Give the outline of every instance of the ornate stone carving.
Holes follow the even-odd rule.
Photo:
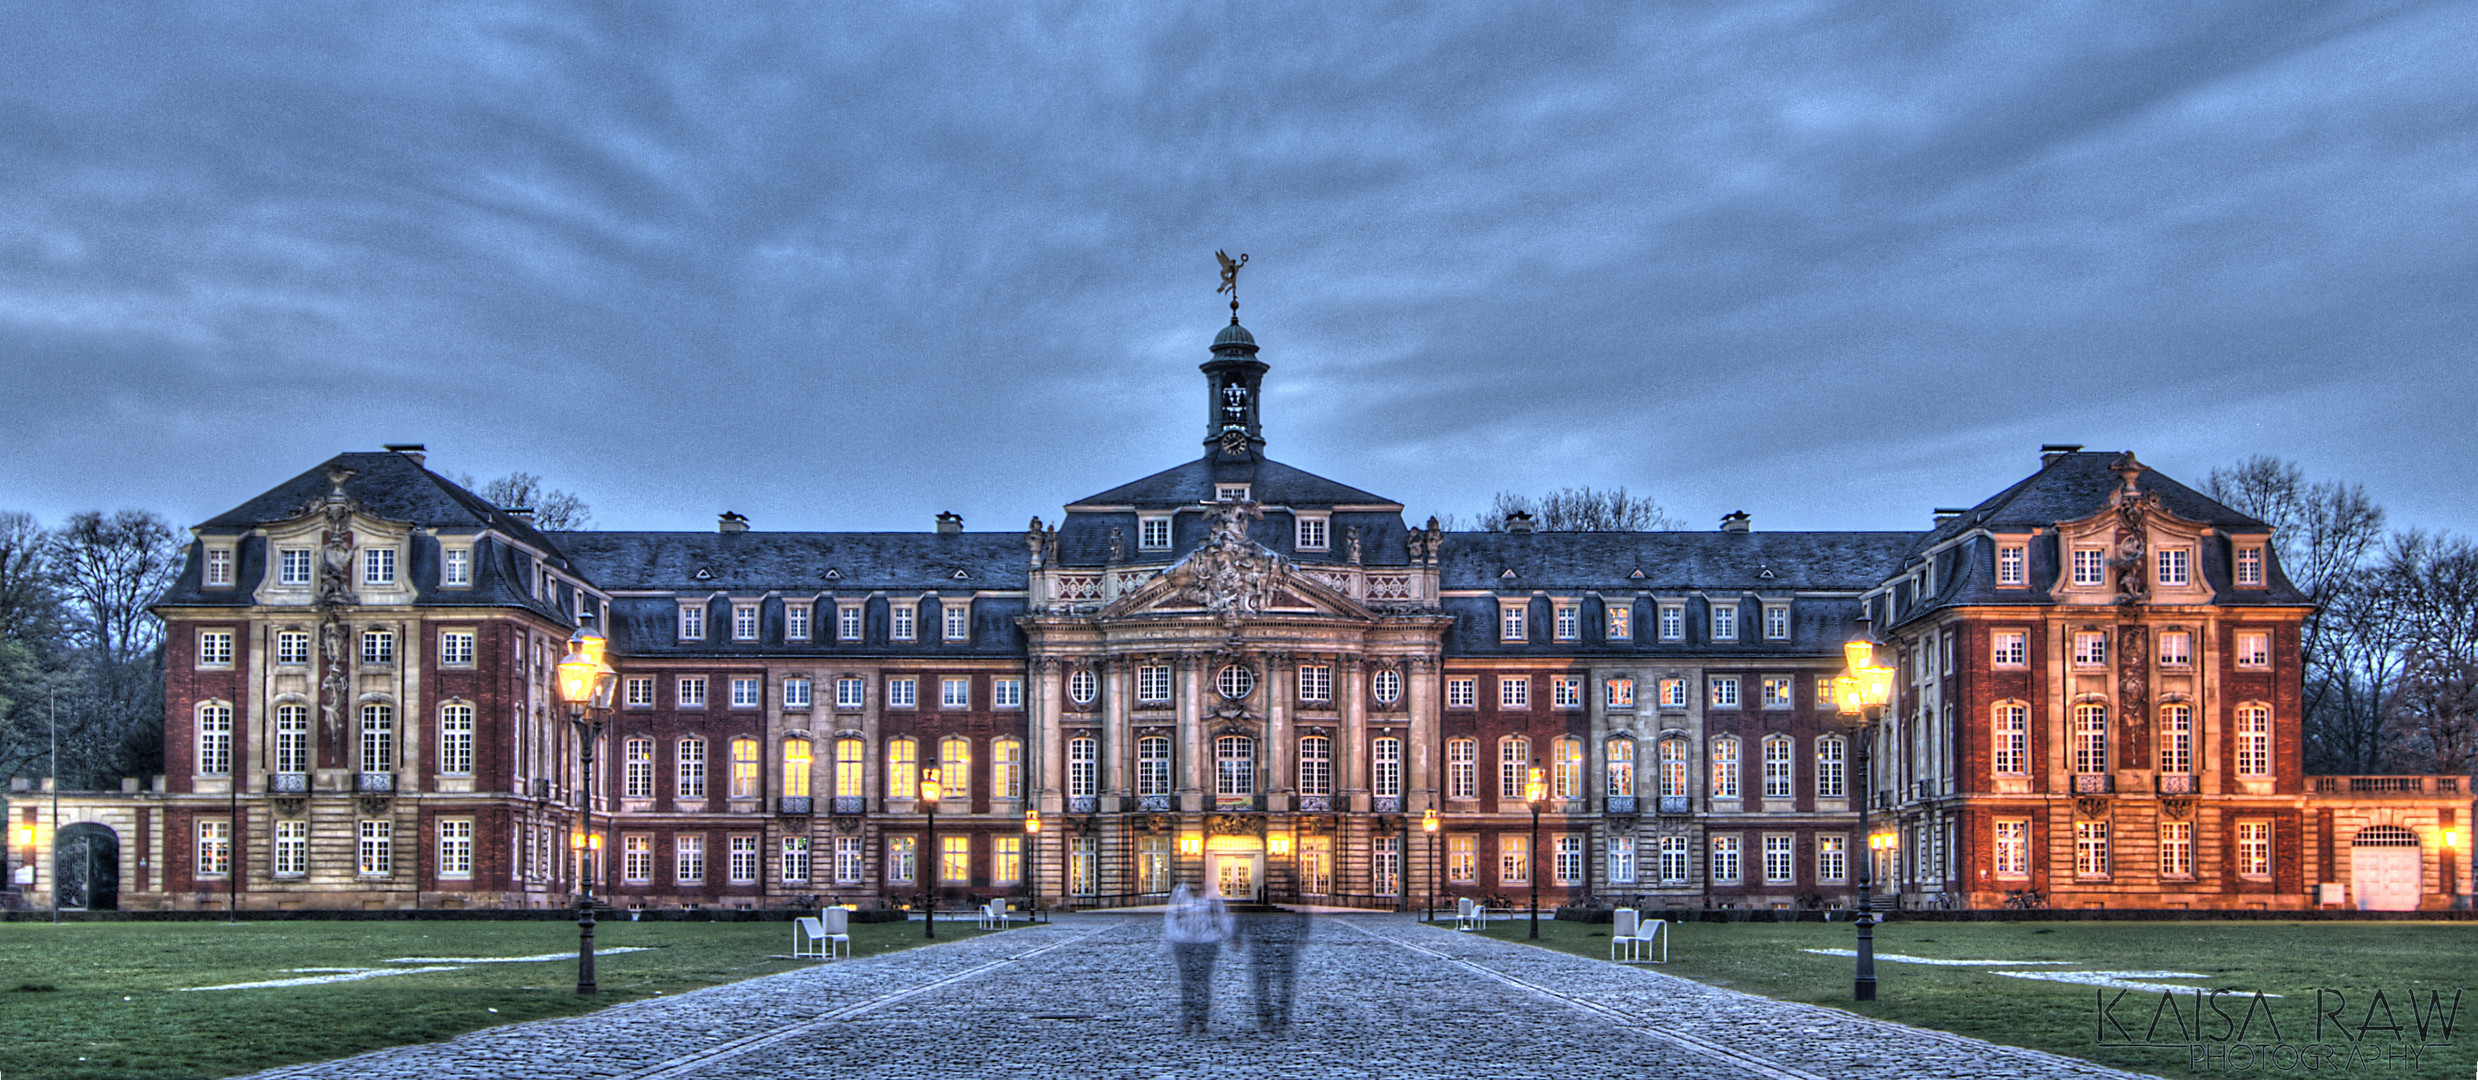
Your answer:
[[[2193,807],[2193,800],[2181,798],[2162,799],[2161,810],[2163,815],[2173,819],[2185,819],[2191,815]]]
[[[1270,605],[1278,572],[1275,558],[1248,538],[1249,521],[1263,517],[1261,505],[1250,500],[1209,504],[1206,513],[1210,531],[1207,541],[1167,573],[1176,595],[1234,623],[1241,617],[1256,614]]]
[[[1126,556],[1126,547],[1123,529],[1114,526],[1109,530],[1107,558],[1109,562],[1116,563],[1122,561]]]
[[[2108,816],[2108,800],[2102,797],[2092,796],[2078,796],[2076,800],[2076,811],[2083,818],[2104,818]]]
[[[1212,836],[1255,836],[1261,834],[1261,819],[1249,816],[1216,813],[1207,818],[1207,835]]]
[[[1363,561],[1362,540],[1360,526],[1349,526],[1346,532],[1347,558],[1352,565],[1360,565]]]
[[[2120,724],[2123,735],[2121,761],[2126,768],[2146,768],[2150,743],[2148,698],[2149,682],[2149,667],[2146,629],[2139,625],[2123,625],[2118,630],[2118,656],[2120,672],[2119,697]]]
[[[1030,521],[1025,537],[1025,542],[1028,549],[1030,569],[1041,569],[1044,563],[1045,537],[1043,524],[1039,516],[1033,516]]]

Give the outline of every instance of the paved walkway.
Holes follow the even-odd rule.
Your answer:
[[[487,1029],[452,1040],[261,1073],[258,1077],[441,1080],[511,1077],[600,1080],[1063,1076],[1122,1078],[1224,1076],[1316,1078],[1645,1076],[1781,1080],[2007,1076],[2009,1080],[2135,1077],[2085,1062],[1781,1002],[1637,969],[1379,916],[1319,917],[1298,956],[1296,1021],[1287,1035],[1265,1037],[1252,1030],[1249,961],[1228,955],[1217,971],[1214,1031],[1201,1039],[1175,1036],[1177,1000],[1168,958],[1158,952],[1158,920],[1096,915],[1061,917],[1056,923],[629,1003],[588,1015]]]

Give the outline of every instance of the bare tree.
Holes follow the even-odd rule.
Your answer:
[[[57,633],[61,606],[47,557],[51,539],[30,514],[18,511],[0,512],[0,638],[26,643],[51,641]]]
[[[1491,508],[1478,519],[1481,531],[1506,532],[1508,519],[1518,513],[1531,514],[1537,530],[1555,532],[1613,531],[1673,531],[1684,526],[1682,521],[1669,517],[1654,500],[1632,496],[1623,486],[1603,491],[1587,487],[1566,487],[1537,498],[1503,490],[1495,496]]]
[[[2383,584],[2394,596],[2390,614],[2403,628],[2400,674],[2386,711],[2386,742],[2391,765],[2423,772],[2468,773],[2478,760],[2478,546],[2467,540],[2411,530],[2393,537],[2381,569]]]
[[[477,486],[470,475],[457,475],[456,482],[500,507],[527,507],[533,511],[532,521],[537,528],[546,531],[571,531],[589,528],[592,523],[590,507],[580,496],[564,490],[546,488],[541,477],[526,471],[517,471]]]
[[[164,592],[180,570],[184,554],[176,533],[161,516],[148,511],[122,510],[107,516],[95,510],[76,514],[52,538],[50,549],[53,569],[67,602],[74,632],[81,644],[113,662],[128,662],[148,654],[162,639],[162,625],[148,609]]]

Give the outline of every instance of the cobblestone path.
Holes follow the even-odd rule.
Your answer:
[[[2135,1077],[2085,1062],[1758,997],[1660,974],[1380,916],[1320,917],[1297,957],[1297,1009],[1289,1033],[1266,1037],[1253,1029],[1250,960],[1228,954],[1217,968],[1213,1031],[1199,1039],[1177,1035],[1177,989],[1153,919],[1091,915],[954,943],[811,968],[573,1017],[488,1029],[443,1042],[258,1073],[259,1078],[706,1080],[873,1077],[954,1079],[1017,1076],[1152,1078],[1214,1076],[1352,1078],[1641,1076],[1781,1080],[2007,1076],[2008,1080]]]

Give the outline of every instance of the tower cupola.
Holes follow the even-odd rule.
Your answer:
[[[1256,359],[1258,347],[1251,333],[1238,322],[1237,272],[1248,258],[1244,254],[1235,260],[1218,250],[1216,255],[1222,266],[1222,288],[1216,291],[1230,294],[1231,322],[1216,336],[1211,349],[1213,358],[1199,367],[1207,376],[1208,398],[1207,457],[1217,462],[1243,462],[1261,459],[1264,446],[1259,411],[1261,382],[1268,365]]]

